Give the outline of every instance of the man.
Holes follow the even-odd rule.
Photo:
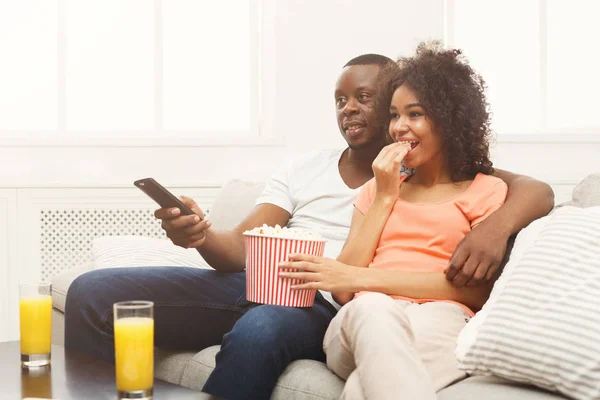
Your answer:
[[[328,293],[318,293],[313,307],[307,309],[255,304],[245,300],[245,252],[242,232],[264,224],[304,228],[319,232],[327,239],[326,256],[336,257],[348,233],[354,199],[360,187],[373,176],[371,164],[386,143],[386,135],[375,116],[374,101],[380,69],[394,64],[387,57],[369,54],[357,57],[346,64],[336,84],[335,97],[338,126],[349,147],[341,151],[318,151],[301,157],[273,175],[253,210],[233,231],[225,232],[212,229],[209,221],[193,216],[180,216],[177,209],[160,209],[155,212],[172,243],[187,248],[194,247],[215,270],[202,270],[190,268],[124,268],[93,271],[83,275],[72,283],[67,297],[65,318],[66,346],[110,361],[114,360],[112,314],[113,302],[135,299],[155,301],[155,344],[160,347],[199,350],[219,343],[222,347],[216,358],[216,366],[202,390],[229,399],[268,399],[279,376],[290,362],[299,359],[324,360],[322,344],[324,334],[336,310]],[[545,184],[509,173],[498,172],[509,186],[509,196],[497,219],[490,217],[460,243],[447,274],[459,285],[472,284],[491,278],[504,254],[509,237],[535,219],[547,213],[553,205],[553,194]],[[204,215],[192,199],[183,198],[184,202],[200,217]]]

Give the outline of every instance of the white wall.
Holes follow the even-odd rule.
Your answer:
[[[363,0],[307,1],[296,0],[278,3],[277,24],[277,96],[278,102],[276,130],[286,134],[288,149],[301,150],[318,147],[336,147],[345,145],[336,126],[333,96],[335,82],[343,65],[354,56],[365,53],[379,53],[393,58],[411,52],[419,41],[426,39],[443,39],[443,19],[442,0],[429,0],[416,2],[376,0],[367,2]]]

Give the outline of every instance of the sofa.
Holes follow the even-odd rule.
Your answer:
[[[324,363],[311,360],[299,360],[290,364],[279,379],[271,399],[284,400],[338,399],[345,383],[329,370]],[[157,378],[200,391],[215,365],[215,356],[219,350],[219,346],[213,346],[195,351],[171,351],[165,348],[156,348],[155,357],[155,374]],[[485,400],[506,399],[539,400],[566,399],[562,396],[533,387],[511,382],[500,378],[488,376],[473,376],[444,389],[438,394],[441,400]],[[233,181],[224,185],[211,208],[210,217],[214,228],[228,229],[234,226],[253,207],[254,201],[262,189],[261,184],[238,181]],[[64,345],[64,311],[66,295],[70,283],[80,274],[94,269],[95,265],[91,262],[71,269],[53,277],[53,343]],[[573,192],[573,200],[565,204],[583,207],[600,205],[600,173],[589,176],[579,183]]]

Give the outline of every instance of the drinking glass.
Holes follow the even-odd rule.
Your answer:
[[[153,399],[153,371],[154,337],[153,303],[148,301],[127,301],[114,303],[114,330],[116,377],[116,382],[119,399]]]
[[[51,354],[51,317],[52,311],[51,284],[46,282],[41,282],[37,283],[21,283],[19,289],[20,331],[21,365],[25,368],[34,368],[44,366],[50,364]]]

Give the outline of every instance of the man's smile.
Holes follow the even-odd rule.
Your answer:
[[[343,129],[348,136],[356,136],[362,133],[364,130],[366,124],[364,122],[360,121],[350,121],[348,122],[344,122],[343,125]]]

